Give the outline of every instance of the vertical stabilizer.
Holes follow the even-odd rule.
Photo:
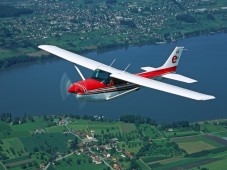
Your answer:
[[[183,51],[184,47],[176,47],[167,60],[164,64],[164,65],[159,68],[165,68],[176,67],[178,64]]]

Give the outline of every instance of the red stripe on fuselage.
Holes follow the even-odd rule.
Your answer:
[[[110,91],[119,91],[124,89],[121,89],[117,88],[116,85],[107,85],[103,83],[98,81],[91,78],[86,80],[84,80],[73,84],[76,85],[80,84],[79,85],[84,87],[86,89],[80,89],[82,90],[78,91],[78,94],[84,94],[86,90],[87,92],[88,94],[90,90],[93,94],[92,90],[101,89],[103,90],[99,92],[101,93]],[[173,67],[162,69],[146,72],[136,74],[136,75],[147,78],[153,78],[158,77],[165,74],[172,72],[175,72],[177,67],[175,67],[177,66]],[[110,90],[111,87],[116,87],[116,88],[117,89],[112,89]],[[135,88],[133,85],[132,88]],[[124,86],[123,83],[122,86]],[[131,90],[129,89],[128,89],[126,90]],[[106,89],[107,91],[104,90]]]
[[[163,69],[155,70],[153,71],[140,73],[136,74],[136,75],[147,78],[152,78],[160,76],[167,73],[174,72],[175,72],[177,67],[175,66],[173,67],[171,67]]]

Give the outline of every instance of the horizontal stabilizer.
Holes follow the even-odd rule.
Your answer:
[[[152,67],[141,67],[142,70],[147,71],[147,72],[156,70],[156,68]]]
[[[188,83],[194,83],[198,81],[193,79],[192,79],[185,76],[179,74],[169,73],[168,74],[162,75],[162,77],[174,80],[183,82]]]

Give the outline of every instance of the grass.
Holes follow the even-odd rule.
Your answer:
[[[138,161],[137,159],[137,163],[138,163],[140,168],[143,170],[150,170],[150,167],[145,164],[140,158]]]
[[[154,156],[146,156],[148,157],[143,157],[142,160],[143,162],[148,164],[152,162],[158,161],[170,158],[165,156],[160,157]]]
[[[128,144],[125,143],[127,142],[120,142],[120,143],[121,148],[124,143],[125,147],[122,147],[127,151],[131,151],[129,152],[137,153],[141,147],[142,146],[142,142],[138,140],[136,141],[132,141],[128,142]]]
[[[85,131],[89,130],[94,130],[96,134],[101,134],[102,129],[105,132],[103,133],[108,133],[107,131],[109,131],[109,133],[115,133],[121,132],[122,134],[125,133],[129,133],[137,130],[135,125],[131,123],[115,122],[102,122],[98,121],[82,120],[77,120],[76,122],[72,122],[67,126],[71,129],[72,129],[76,131],[77,130]]]
[[[157,128],[153,126],[147,124],[141,125],[140,126],[140,130],[141,128],[144,133],[144,135],[145,135],[152,138],[153,139],[161,138],[160,134],[158,132]]]
[[[193,142],[188,142],[178,143],[179,147],[183,149],[189,154],[202,151],[203,150],[208,150],[216,148],[216,147],[210,144],[203,141],[191,141]]]
[[[43,121],[43,119],[41,118],[36,118],[34,122],[28,122],[21,124],[14,125],[10,125],[10,126],[12,129],[12,130],[16,132],[21,131],[26,131],[31,133],[37,129],[43,129],[47,127],[47,122]]]
[[[21,155],[27,155],[27,153],[25,149],[25,147],[18,137],[16,138],[14,138],[2,139],[4,152],[7,153],[5,154],[11,158],[14,158]]]
[[[119,127],[121,131],[121,133],[128,133],[134,131],[136,131],[136,127],[135,124],[130,123],[126,123],[121,122],[117,123],[119,124]]]
[[[209,144],[214,146],[217,147],[223,147],[223,145],[211,139],[206,137],[206,136],[201,135],[199,136],[185,137],[173,138],[172,140],[177,143],[187,142],[191,142],[195,141],[194,142],[198,141],[202,141]]]
[[[223,132],[215,133],[214,135],[222,138],[225,137],[227,137],[227,131]]]
[[[55,133],[59,132],[60,133],[64,132],[64,130],[68,130],[64,127],[66,126],[55,126],[47,128],[46,127],[46,132],[49,133]]]
[[[165,164],[161,164],[157,167],[154,169],[161,170],[178,169],[189,169],[200,166],[207,163],[215,161],[217,161],[217,159],[198,159],[192,158],[188,158],[186,159],[182,159],[178,161],[173,162]],[[148,166],[152,168],[153,165],[154,165],[156,164],[151,165]]]
[[[220,161],[213,162],[204,166],[200,166],[200,168],[208,168],[210,170],[222,170],[226,169],[227,165],[227,157],[226,159],[218,160]]]
[[[5,170],[5,169],[1,163],[0,164],[0,170]]]
[[[112,133],[116,133],[119,132],[119,126],[115,123],[111,124],[113,123],[106,123],[106,122],[102,124],[102,122],[96,122],[98,123],[88,125],[88,127],[90,130],[94,130],[96,134],[101,134],[102,129],[104,132],[108,132],[108,131]]]
[[[227,165],[227,151],[213,155],[212,156],[213,158],[217,158],[221,159],[215,162],[213,162],[204,166],[201,166],[201,168],[205,167],[210,169],[209,170],[224,169],[226,169]]]
[[[168,137],[176,137],[187,136],[191,136],[199,134],[198,133],[194,131],[182,131],[170,132],[166,131],[168,132],[165,132]],[[175,136],[174,134],[175,132]]]
[[[12,130],[8,124],[4,122],[0,121],[0,133],[1,133],[5,131],[12,131]]]
[[[82,155],[76,156],[78,155],[74,155],[70,157],[65,159],[66,160],[62,160],[57,163],[57,165],[53,166],[49,166],[51,167],[47,169],[50,170],[54,168],[56,170],[60,170],[64,169],[71,170],[91,170],[89,169],[96,170],[102,170],[107,167],[106,166],[105,164],[101,164],[97,165],[94,163],[90,163],[89,161],[89,157],[85,156],[86,155]],[[81,161],[80,165],[79,163],[78,165],[77,161],[79,158]],[[68,160],[70,159],[72,160],[69,164]]]
[[[205,129],[206,128],[207,129],[209,133],[215,132],[226,131],[227,129],[222,126],[210,124],[211,123],[207,124],[204,123],[204,124],[199,125],[201,126],[201,129]]]
[[[74,136],[70,134],[66,135],[65,135],[62,133],[49,133],[47,134],[43,134],[32,136],[22,137],[20,138],[22,142],[26,148],[30,153],[33,153],[35,148],[39,148],[39,150],[40,150],[47,149],[45,150],[52,148],[50,149],[57,151],[55,152],[60,152],[62,153],[67,151],[68,149],[68,140],[73,140],[74,138]]]
[[[29,155],[25,155],[23,156],[14,158],[6,160],[5,163],[8,164],[16,162],[23,161],[29,159],[30,159]]]

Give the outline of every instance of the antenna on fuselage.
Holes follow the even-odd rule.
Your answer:
[[[126,68],[125,68],[123,72],[124,72],[129,68],[130,64],[128,64]]]

